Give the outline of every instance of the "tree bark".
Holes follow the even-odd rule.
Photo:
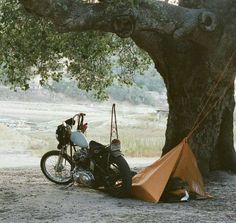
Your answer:
[[[115,33],[122,37],[131,37],[138,46],[146,51],[153,60],[166,85],[169,107],[169,114],[166,133],[166,141],[163,151],[164,155],[190,133],[198,116],[202,109],[202,105],[210,98],[208,106],[204,110],[203,115],[210,111],[207,117],[201,116],[197,123],[201,122],[189,139],[190,143],[198,161],[199,166],[203,175],[214,169],[220,169],[236,171],[236,156],[233,143],[233,125],[234,93],[233,84],[235,73],[235,66],[232,62],[228,64],[234,56],[236,45],[235,41],[236,31],[236,1],[230,0],[180,0],[181,7],[154,0],[140,0],[135,4],[130,1],[103,1],[99,3],[81,3],[81,1],[71,0],[67,1],[45,0],[40,1],[34,0],[19,0],[29,12],[51,19],[60,32],[79,32],[89,30],[99,30]],[[220,77],[220,81],[213,95],[210,91]]]

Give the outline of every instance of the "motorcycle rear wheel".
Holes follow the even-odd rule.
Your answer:
[[[73,177],[71,172],[74,168],[74,164],[70,158],[65,154],[61,154],[60,151],[53,151],[55,150],[45,153],[41,159],[40,166],[43,173],[48,180],[57,184],[67,185],[73,181]]]
[[[131,172],[129,166],[127,162],[123,156],[118,156],[120,157],[111,157],[110,163],[111,163],[110,167],[111,175],[112,180],[110,180],[110,184],[107,188],[109,193],[110,194],[115,197],[123,198],[124,197],[130,197],[132,182],[132,177]]]

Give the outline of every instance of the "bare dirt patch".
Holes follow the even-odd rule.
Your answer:
[[[133,199],[119,199],[113,198],[102,192],[86,188],[79,188],[74,186],[67,189],[63,186],[56,185],[46,180],[38,167],[23,168],[0,169],[0,223],[11,223],[15,222],[20,223],[54,222],[61,223],[68,222],[73,223],[84,222],[94,222],[98,223],[103,222],[132,222],[136,223],[171,222],[225,222],[230,223],[236,222],[236,175],[220,172],[213,173],[207,183],[207,191],[213,195],[215,199],[196,201],[191,201],[184,203],[161,203],[157,204],[149,203]]]

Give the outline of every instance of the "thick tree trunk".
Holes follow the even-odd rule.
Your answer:
[[[208,53],[196,45],[179,43],[173,47],[169,44],[166,48],[166,61],[168,73],[162,74],[166,84],[168,97],[169,109],[169,114],[166,135],[166,142],[163,151],[163,155],[167,152],[188,135],[196,122],[196,129],[190,137],[189,141],[196,156],[202,173],[206,173],[210,170],[216,169],[235,170],[236,164],[236,156],[233,143],[233,122],[234,100],[233,79],[231,74],[224,76],[224,80],[220,83],[212,94],[210,89],[213,89],[218,78],[221,77],[221,69],[216,74],[207,63]],[[203,105],[209,100],[208,106],[204,108]],[[197,119],[203,109],[203,111],[198,122]]]
[[[225,100],[226,104],[223,109],[223,112],[221,121],[219,137],[218,138],[217,143],[211,157],[212,157],[210,164],[210,168],[213,169],[217,169],[230,170],[234,172],[236,172],[236,159],[234,145],[234,141],[233,126],[234,119],[233,115],[235,103],[234,100],[234,86],[231,86],[231,87]]]
[[[224,59],[224,66],[214,66],[212,59],[218,58],[217,52],[214,54],[208,50],[206,50],[201,46],[190,41],[173,41],[173,39],[155,34],[145,33],[141,35],[133,36],[133,39],[139,47],[143,48],[147,51],[154,61],[157,69],[162,76],[166,84],[169,108],[169,114],[166,133],[166,142],[163,150],[163,154],[167,153],[189,134],[195,125],[197,127],[189,139],[192,149],[195,154],[202,173],[205,174],[212,170],[218,169],[235,171],[236,165],[236,156],[233,143],[233,122],[234,100],[234,75],[231,74],[234,70],[232,60],[230,57]],[[197,119],[202,110],[204,111],[196,124]],[[221,80],[216,88],[215,87],[219,77]],[[227,61],[229,65],[223,74]],[[203,109],[204,104],[208,101],[207,106]],[[154,44],[150,46],[149,42]]]
[[[234,92],[233,83],[236,65],[231,63],[227,66],[228,62],[234,54],[236,47],[235,39],[236,35],[236,0],[179,0],[181,6],[175,6],[162,2],[150,0],[130,1],[125,0],[115,1],[102,1],[90,4],[75,0],[44,0],[40,1],[34,0],[19,0],[29,12],[50,19],[61,32],[79,32],[89,30],[99,30],[115,33],[122,37],[131,37],[137,45],[149,53],[166,84],[169,107],[169,114],[166,135],[166,142],[163,150],[163,154],[169,151],[190,133],[205,102],[210,98],[209,104],[204,110],[203,114],[210,112],[205,120],[202,115],[197,123],[197,127],[189,139],[192,148],[198,161],[202,173],[206,173],[210,170],[217,169],[231,170],[236,172],[236,156],[233,143],[233,126]],[[223,77],[212,95],[209,91],[223,73]]]
[[[200,1],[183,0],[181,2],[182,6],[203,8],[212,8],[219,17],[223,15],[229,18],[222,20],[218,28],[210,40],[218,42],[206,47],[200,42],[195,42],[186,38],[180,41],[177,41],[166,35],[154,33],[149,33],[133,35],[133,38],[137,45],[146,50],[152,58],[156,65],[166,84],[169,108],[169,114],[166,133],[166,142],[163,151],[163,155],[174,147],[185,137],[190,133],[196,123],[197,127],[189,139],[192,148],[198,161],[199,166],[203,174],[216,169],[236,171],[236,155],[233,142],[233,122],[234,100],[234,87],[235,65],[231,62],[236,58],[235,53],[236,47],[234,43],[235,25],[230,24],[234,16],[232,15],[234,8],[229,8],[229,2],[225,1]],[[195,122],[202,110],[204,110],[197,123]],[[203,109],[203,105],[209,100],[208,105]],[[220,78],[220,81],[217,87],[214,87]],[[213,93],[210,92],[214,89]]]

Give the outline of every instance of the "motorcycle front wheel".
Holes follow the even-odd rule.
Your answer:
[[[118,157],[111,157],[110,164],[109,185],[107,188],[109,193],[113,196],[122,198],[125,197],[129,197],[131,192],[132,181],[132,177],[131,172],[129,166],[127,162],[122,155]]]
[[[74,168],[74,165],[71,159],[65,154],[61,154],[60,151],[50,151],[46,153],[45,153],[41,159],[40,166],[43,173],[47,179],[54,183],[59,184],[65,185],[70,183],[73,181],[73,177],[71,172]]]

